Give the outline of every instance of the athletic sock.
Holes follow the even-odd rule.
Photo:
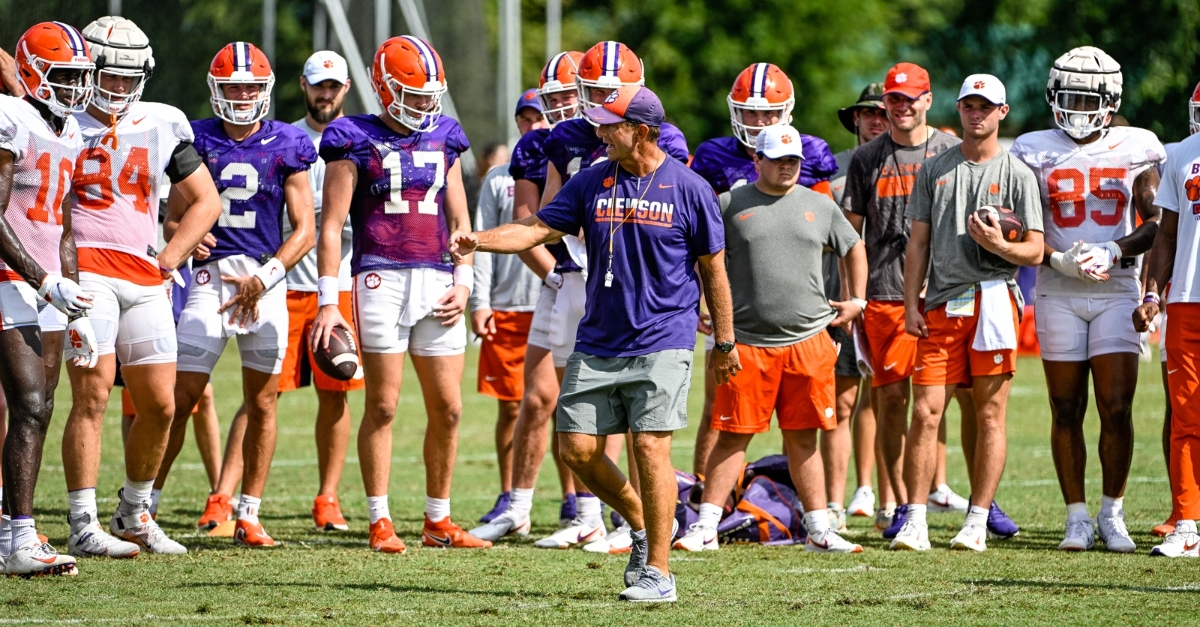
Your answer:
[[[509,510],[519,515],[519,518],[528,518],[532,508],[532,501],[534,489],[529,489],[513,488],[511,492],[511,497]]]
[[[1099,517],[1112,517],[1121,515],[1123,508],[1123,497],[1110,498],[1106,496],[1102,496]]]
[[[11,527],[11,519],[8,514],[0,515],[0,554],[6,557],[11,554],[12,550],[11,541],[12,532]]]
[[[590,492],[577,492],[577,515],[579,519],[590,526],[595,527],[603,524],[602,513],[602,505],[601,500]]]
[[[908,507],[907,522],[927,527],[927,520],[926,516],[927,512],[927,504],[909,504]]]
[[[134,481],[127,477],[121,493],[121,497],[118,507],[118,513],[123,516],[136,514],[148,509],[151,503],[151,496],[153,489],[153,479],[142,481]]]
[[[261,497],[255,497],[243,494],[238,506],[238,520],[244,520],[250,523],[259,523],[259,513],[261,502]]]
[[[374,524],[380,520],[386,519],[390,520],[390,513],[388,501],[388,494],[380,496],[367,496],[367,504],[369,513],[370,523]]]
[[[810,536],[821,537],[830,530],[828,510],[824,509],[805,511],[803,518],[805,528]]]
[[[701,503],[699,511],[699,517],[697,523],[703,526],[714,529],[719,525],[723,511],[722,507],[718,505],[706,503]]]
[[[964,525],[986,526],[989,509],[973,505],[971,505],[968,511]],[[911,515],[911,508],[910,510],[910,517]]]
[[[73,533],[87,526],[98,519],[98,511],[95,493],[95,488],[84,488],[68,492],[69,508],[68,522]]]
[[[1067,519],[1070,521],[1089,517],[1087,502],[1078,502],[1076,503],[1071,503],[1067,505]]]
[[[38,541],[34,518],[27,516],[19,516],[12,519],[10,524],[11,530],[10,553],[32,542]]]
[[[441,499],[428,496],[426,496],[425,512],[426,516],[430,522],[437,523],[450,516],[450,499]]]
[[[162,490],[160,489],[152,489],[151,494],[151,503],[150,510],[151,514],[156,514],[158,509],[161,498]]]
[[[892,501],[883,504],[881,508],[889,517],[893,516],[897,506],[896,502]]]

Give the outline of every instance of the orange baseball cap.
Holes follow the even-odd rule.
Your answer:
[[[931,90],[930,79],[927,71],[916,64],[905,62],[901,62],[892,67],[888,72],[885,81],[883,95],[891,93],[899,93],[911,99],[915,99]]]

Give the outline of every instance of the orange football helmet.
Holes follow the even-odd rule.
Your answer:
[[[29,97],[46,105],[53,115],[62,118],[85,109],[90,99],[92,91],[92,73],[94,67],[86,41],[77,29],[61,22],[42,22],[28,29],[17,42],[15,58],[18,78]]]
[[[372,70],[372,81],[377,100],[383,109],[397,121],[411,130],[428,132],[434,129],[442,111],[441,97],[448,91],[444,71],[440,57],[433,47],[423,40],[412,36],[398,36],[385,41],[375,54]],[[417,97],[420,104],[415,105],[404,102],[406,94]]]
[[[640,58],[625,44],[613,41],[603,41],[595,45],[584,53],[579,65],[577,76],[577,82],[579,89],[579,101],[589,108],[599,107],[603,103],[591,101],[590,88],[601,88],[614,90],[624,85],[644,85],[644,69]]]
[[[538,94],[542,107],[544,116],[551,128],[559,122],[580,116],[576,79],[578,66],[584,54],[576,51],[558,52],[546,65],[541,72]],[[556,94],[576,94],[576,98],[566,104],[555,106],[548,100],[549,95]]]
[[[1189,101],[1190,129],[1192,134],[1200,132],[1200,83],[1198,83],[1193,92]]]
[[[264,118],[269,113],[271,94],[275,78],[268,59],[262,51],[252,44],[245,42],[236,42],[225,45],[213,58],[208,75],[212,106],[215,113],[220,119],[235,125],[251,125]],[[249,100],[236,100],[225,97],[222,87],[228,84],[255,84],[261,86],[257,98]],[[248,104],[249,108],[238,108]]]
[[[744,111],[777,111],[780,119],[774,124],[790,124],[795,100],[791,81],[779,67],[768,63],[755,63],[746,68],[737,76],[727,100],[734,134],[747,147],[754,148],[756,135],[768,124],[752,125],[745,124]]]

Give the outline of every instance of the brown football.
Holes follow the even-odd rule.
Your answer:
[[[991,225],[998,225],[1001,229],[1005,240],[1011,242],[1021,241],[1025,231],[1024,225],[1011,209],[995,205],[986,205],[979,208],[976,212],[977,219]]]
[[[332,378],[342,381],[347,381],[353,379],[361,367],[355,338],[348,330],[342,327],[335,327],[330,335],[327,348],[319,348],[313,353],[314,361],[321,371]]]

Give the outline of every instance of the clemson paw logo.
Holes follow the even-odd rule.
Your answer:
[[[814,213],[810,211],[806,211],[804,215],[805,220],[810,223],[815,222],[816,217]]]
[[[604,104],[614,103],[619,97],[619,90],[614,90],[605,98]]]
[[[531,101],[532,100],[536,97],[536,92],[530,91],[525,94],[524,93],[523,99],[527,101]]]
[[[211,279],[210,273],[206,270],[200,270],[195,276],[196,283],[199,285],[204,285],[209,283]]]
[[[1197,176],[1190,179],[1185,182],[1185,188],[1187,197],[1191,202],[1200,201],[1200,176]]]
[[[985,81],[976,81],[973,85],[974,90],[975,89],[984,89],[986,85]]]
[[[603,179],[603,186],[606,188],[611,188],[615,182],[614,177],[610,176]]]
[[[81,349],[83,346],[83,341],[77,330],[70,330],[70,340],[72,348],[77,349]]]
[[[786,144],[791,144],[796,139],[789,133],[782,135],[780,139],[781,143]]]
[[[902,84],[907,81],[908,77],[906,73],[901,72],[896,75],[895,80],[896,84]]]
[[[370,289],[375,289],[379,287],[382,282],[381,277],[375,273],[371,273],[366,276],[364,280],[364,284]]]
[[[333,60],[332,59],[328,59],[323,62],[323,67],[326,69],[332,69],[335,65]]]

